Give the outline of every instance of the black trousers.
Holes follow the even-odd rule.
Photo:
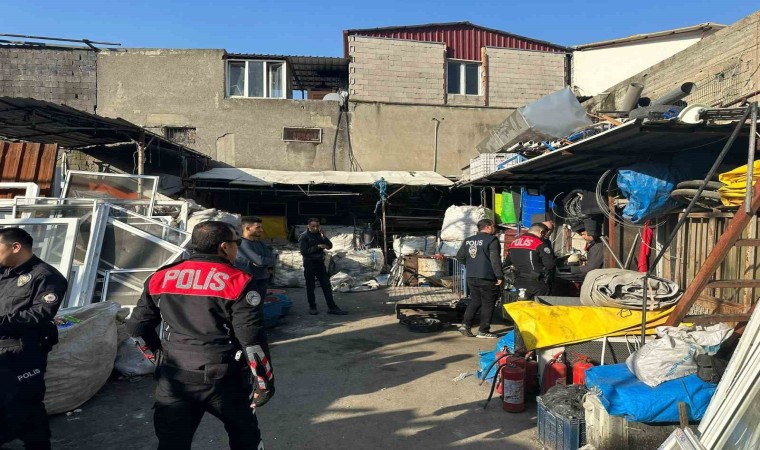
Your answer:
[[[471,300],[465,311],[462,325],[470,329],[476,313],[480,310],[480,321],[479,332],[486,333],[490,331],[490,325],[495,304],[498,298],[500,287],[496,285],[496,281],[476,278],[467,278],[467,282]]]
[[[525,289],[526,293],[526,299],[532,299],[536,296],[548,295],[550,292],[550,285],[545,282],[541,280],[534,280],[522,279],[518,277],[515,281],[515,287],[518,289]]]
[[[311,308],[316,308],[316,300],[315,293],[316,281],[319,281],[320,285],[328,307],[329,309],[338,308],[333,298],[332,289],[326,269],[323,260],[304,260],[304,271],[307,293],[307,300]]]
[[[254,412],[250,407],[250,389],[246,389],[246,384],[238,381],[220,383],[215,385],[209,384],[189,384],[166,378],[159,378],[155,394],[154,417],[154,428],[159,441],[158,450],[190,450],[194,434],[205,412],[209,412],[222,421],[229,438],[229,448],[233,450],[254,450],[263,449],[263,445],[257,419]]]
[[[43,401],[45,393],[44,375],[46,370],[47,354],[40,349],[26,350],[0,348],[0,444],[15,439],[19,439],[24,442],[25,448],[31,450],[47,450],[51,448],[50,439],[51,435],[46,412]]]

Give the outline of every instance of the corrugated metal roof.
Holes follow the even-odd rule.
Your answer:
[[[565,147],[491,174],[480,179],[472,180],[456,185],[495,186],[553,184],[588,182],[595,183],[605,171],[637,162],[668,157],[674,153],[698,148],[717,152],[723,147],[736,124],[710,126],[700,125],[682,125],[669,123],[643,123],[639,121],[631,121],[620,126]],[[731,153],[739,166],[746,162],[749,128],[747,125],[734,144]]]
[[[481,60],[481,47],[494,47],[518,49],[564,53],[570,51],[569,48],[548,42],[480,26],[466,22],[435,23],[419,25],[344,30],[344,54],[348,57],[348,36],[354,35],[424,41],[445,43],[449,49],[448,58],[468,60]]]
[[[54,143],[63,147],[75,149],[93,146],[114,144],[138,141],[143,134],[146,140],[160,145],[161,149],[179,152],[192,156],[208,159],[206,155],[167,139],[160,135],[120,118],[113,119],[88,113],[74,108],[45,101],[27,98],[0,97],[0,137],[49,144]]]
[[[637,34],[621,38],[584,44],[572,47],[576,50],[585,50],[619,44],[668,36],[687,33],[697,31],[707,31],[712,29],[719,30],[727,27],[727,25],[709,22],[681,28],[666,30],[657,32]]]
[[[0,141],[0,182],[33,182],[39,185],[41,194],[47,196],[52,195],[52,184],[56,162],[58,146],[54,144],[25,143],[15,143]]]
[[[235,185],[258,186],[271,186],[276,184],[291,185],[321,185],[325,184],[338,185],[370,185],[384,177],[389,185],[440,186],[452,186],[453,182],[437,173],[430,171],[385,171],[363,172],[327,171],[299,172],[295,171],[283,171],[243,168],[216,168],[196,174],[190,177],[194,181],[224,181]]]

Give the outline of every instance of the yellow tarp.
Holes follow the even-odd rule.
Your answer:
[[[287,218],[284,216],[260,216],[264,230],[263,237],[265,239],[275,239],[280,238],[284,239],[288,237]]]
[[[642,316],[641,312],[625,309],[583,306],[550,306],[530,301],[519,301],[503,305],[506,311],[517,325],[528,350],[551,347],[587,341],[607,336],[617,336],[640,333]],[[664,324],[673,308],[665,310],[647,312],[647,334],[654,334],[654,328]]]
[[[747,166],[746,164],[719,175],[719,180],[727,185],[722,187],[718,190],[721,196],[721,202],[726,206],[740,206],[744,201],[746,194],[747,172]],[[760,160],[755,160],[753,166],[753,187],[760,177]]]

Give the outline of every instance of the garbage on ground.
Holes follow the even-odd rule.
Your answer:
[[[590,270],[584,279],[581,289],[580,296],[581,303],[588,306],[602,306],[616,308],[641,309],[643,302],[644,274],[635,271],[614,268]],[[648,309],[657,309],[666,308],[676,304],[683,294],[678,285],[674,282],[660,278],[652,276],[648,277],[647,303]]]
[[[700,355],[708,355],[716,353],[721,345],[733,332],[732,328],[724,324],[720,324],[707,327],[698,326],[691,328],[672,327],[666,326],[657,327],[656,331],[659,338],[646,344],[627,358],[626,365],[637,378],[648,385],[654,387],[666,381],[673,380],[697,373],[698,367],[696,358]]]

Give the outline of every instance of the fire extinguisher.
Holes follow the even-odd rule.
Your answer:
[[[495,383],[496,381],[496,391],[500,397],[503,396],[503,384],[501,380],[500,368],[506,363],[506,358],[515,356],[505,347],[504,349],[496,353],[495,361],[499,361],[504,360],[504,362],[500,364],[497,368],[497,372],[495,376],[496,378]]]
[[[518,413],[525,410],[525,398],[524,394],[525,384],[525,372],[524,365],[518,364],[516,360],[521,359],[524,363],[525,359],[520,357],[512,359],[511,365],[509,362],[501,368],[500,373],[503,386],[503,399],[502,406],[504,411],[514,413]]]
[[[544,369],[542,380],[542,392],[545,393],[552,387],[558,384],[563,384],[564,386],[567,382],[567,366],[564,360],[563,352],[559,352],[550,359]]]
[[[586,370],[594,366],[590,361],[590,358],[584,355],[580,355],[576,361],[573,365],[573,377],[572,375],[573,383],[571,384],[576,384],[585,385]]]
[[[526,394],[532,394],[534,395],[538,393],[539,386],[538,379],[538,362],[534,359],[532,359],[533,352],[530,352],[526,357],[525,390]]]

